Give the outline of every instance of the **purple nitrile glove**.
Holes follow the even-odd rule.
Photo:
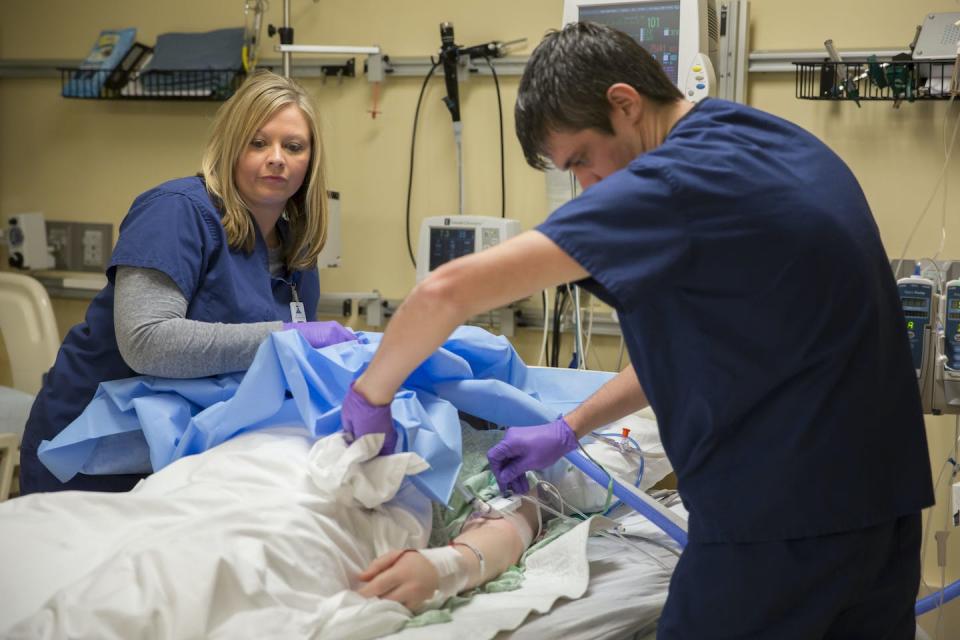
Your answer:
[[[397,441],[397,433],[394,427],[389,403],[381,406],[372,405],[355,389],[352,382],[350,388],[343,402],[341,417],[344,435],[350,443],[365,435],[376,433],[383,433],[386,437],[378,455],[393,454]]]
[[[283,323],[283,330],[297,330],[313,348],[319,348],[352,340],[357,340],[357,336],[350,330],[335,321],[313,321],[315,322],[291,323]]]
[[[577,447],[578,438],[563,417],[550,423],[534,426],[509,428],[501,441],[489,450],[487,456],[501,491],[509,490],[516,494],[526,494],[529,489],[525,471],[542,469],[551,465],[564,455]]]

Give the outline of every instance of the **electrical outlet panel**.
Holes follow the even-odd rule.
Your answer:
[[[82,263],[84,267],[100,267],[104,259],[104,235],[102,231],[90,229],[84,229],[82,239]]]
[[[103,223],[71,222],[50,220],[46,222],[48,244],[51,248],[55,259],[55,270],[103,273],[106,269],[111,254],[113,241],[113,224]]]

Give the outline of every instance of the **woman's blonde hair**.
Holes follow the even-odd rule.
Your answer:
[[[258,71],[246,80],[236,93],[218,109],[213,125],[212,133],[202,158],[202,172],[208,192],[222,204],[222,222],[231,248],[253,252],[256,234],[253,219],[236,185],[235,170],[238,161],[257,131],[279,110],[291,104],[297,105],[307,121],[311,136],[311,156],[309,166],[300,189],[288,200],[285,211],[289,220],[290,237],[285,239],[284,260],[289,269],[306,269],[315,267],[317,257],[326,240],[328,209],[323,167],[324,153],[315,110],[306,91],[295,82],[268,71]]]

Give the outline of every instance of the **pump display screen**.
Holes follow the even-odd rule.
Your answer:
[[[928,304],[927,299],[923,298],[902,298],[902,303],[903,307],[921,307],[926,308]]]
[[[960,309],[960,298],[956,299],[951,300],[949,309]]]
[[[429,268],[431,272],[445,263],[462,256],[474,253],[476,242],[476,229],[470,228],[435,227],[430,229]]]
[[[678,80],[680,17],[680,1],[669,1],[624,3],[620,4],[581,6],[578,14],[581,22],[587,21],[605,25],[624,32],[629,35],[649,52],[663,67],[668,77],[677,85]]]

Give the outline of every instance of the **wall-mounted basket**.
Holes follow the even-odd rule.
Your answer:
[[[800,99],[817,100],[882,101],[908,101],[936,99],[946,99],[950,97],[951,77],[953,73],[953,60],[943,61],[914,61],[910,60],[878,61],[872,56],[869,60],[848,62],[796,62],[796,97]]]
[[[200,100],[221,101],[230,97],[244,80],[245,74],[239,70],[151,70],[117,75],[119,70],[89,70],[74,68],[59,68],[61,75],[62,95],[67,98],[94,99],[169,100]]]

